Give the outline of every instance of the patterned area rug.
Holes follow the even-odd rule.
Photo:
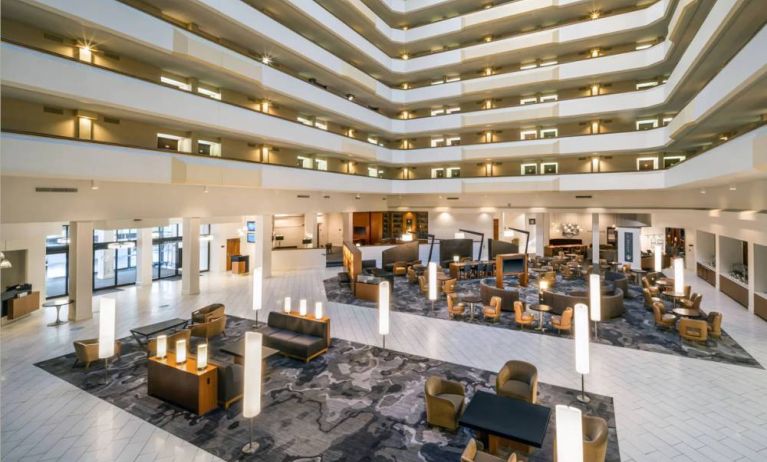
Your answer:
[[[621,318],[599,322],[598,338],[591,338],[592,342],[615,346],[662,353],[752,367],[763,368],[751,355],[723,330],[720,339],[709,338],[706,344],[683,341],[676,331],[657,329],[652,312],[645,308],[641,287],[629,283],[629,297],[624,299],[625,313]],[[406,278],[396,277],[390,309],[430,317],[449,319],[444,297],[432,304],[420,291],[418,285],[409,283]],[[323,281],[328,301],[373,308],[377,308],[376,303],[355,298],[349,285],[339,283],[338,278],[334,277]],[[471,322],[509,329],[521,329],[515,324],[513,312],[503,312],[500,322],[494,323],[483,321],[479,308],[472,321],[467,317],[455,322]],[[583,279],[566,280],[557,275],[556,291],[565,293],[575,290],[587,290],[587,285]],[[479,279],[458,281],[456,292],[460,295],[479,295]],[[538,303],[537,281],[532,280],[528,287],[521,288],[520,298],[528,304]],[[526,327],[525,332],[547,335],[572,337],[566,333],[559,335],[556,330],[550,328],[544,332]],[[520,290],[516,278],[507,278],[507,284]],[[550,315],[544,314],[544,325],[549,324]],[[670,311],[672,302],[665,302]],[[538,320],[539,313],[531,311]]]
[[[110,366],[107,384],[102,365],[94,365],[89,371],[79,367],[73,368],[74,353],[37,363],[38,367],[96,396],[225,460],[326,462],[331,461],[421,461],[436,462],[459,461],[463,448],[472,434],[463,428],[454,433],[429,427],[425,421],[423,389],[426,378],[435,375],[464,383],[469,400],[476,390],[494,391],[495,373],[336,339],[328,353],[308,363],[278,356],[271,357],[268,361],[261,415],[254,420],[254,437],[262,446],[255,455],[246,457],[239,451],[248,441],[248,422],[241,418],[241,401],[226,410],[217,409],[204,416],[198,416],[147,394],[147,359],[132,338],[124,338],[122,357]],[[579,391],[541,383],[539,387],[539,403],[553,408],[555,404],[567,404],[581,408],[585,414],[600,416],[607,420],[609,428],[607,461],[620,461],[613,401],[610,397],[591,394],[592,402],[585,406],[574,399]],[[240,338],[253,322],[228,315],[226,334],[211,340],[209,349],[215,361],[230,362],[232,358],[217,351],[222,344]],[[543,447],[530,454],[529,461],[551,461],[555,430],[553,410]]]

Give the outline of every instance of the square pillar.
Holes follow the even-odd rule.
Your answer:
[[[199,293],[200,265],[200,218],[184,218],[182,222],[183,229],[182,246],[182,294],[190,295]]]
[[[152,263],[153,245],[152,228],[142,228],[137,230],[137,265],[136,284],[140,286],[147,286],[152,284],[153,280],[153,267]]]
[[[311,247],[314,247],[319,241],[319,236],[317,236],[317,212],[311,212],[304,215],[304,236],[306,237],[311,236],[312,240]]]
[[[69,305],[68,316],[69,321],[78,321],[93,318],[93,237],[94,227],[92,222],[71,222],[69,228],[69,261],[68,265],[69,277],[68,289],[70,299],[75,301]]]
[[[599,213],[592,213],[592,262],[597,268],[599,264],[600,250],[599,244],[600,246],[599,217]]]

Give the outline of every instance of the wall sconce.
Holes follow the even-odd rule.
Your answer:
[[[242,448],[242,453],[252,454],[256,452],[260,446],[257,442],[253,441],[253,418],[257,417],[261,411],[262,367],[262,334],[257,332],[247,331],[245,334],[245,343],[243,367],[243,398],[242,413],[243,417],[250,420],[250,434],[249,443]]]
[[[285,296],[284,301],[283,309],[285,313],[290,313],[291,311],[291,297],[286,297]]]
[[[265,113],[269,113],[270,111],[270,102],[266,100],[263,100],[261,104],[261,111]]]
[[[388,335],[390,330],[390,304],[389,295],[390,293],[388,281],[384,281],[379,284],[379,304],[378,315],[379,333],[383,338],[383,349],[385,349],[385,343],[386,335]]]
[[[196,360],[197,370],[201,371],[207,368],[208,362],[208,346],[205,342],[197,346],[197,355]]]
[[[493,36],[492,35],[488,35],[483,38],[484,42],[491,42],[493,40]]]
[[[583,462],[584,458],[582,419],[582,412],[578,408],[565,405],[556,405],[555,410],[556,438],[556,460],[560,462]]]
[[[592,121],[591,124],[591,133],[594,134],[599,134],[600,128],[600,123],[597,119],[597,121]]]
[[[484,142],[489,143],[493,141],[493,135],[492,131],[485,131],[484,134]]]
[[[581,376],[581,394],[576,397],[580,402],[586,403],[590,402],[590,398],[585,393],[585,381],[584,376],[589,373],[590,369],[589,352],[589,311],[587,306],[581,303],[577,303],[574,308],[575,340],[575,362],[576,370]]]
[[[300,299],[299,304],[299,312],[300,316],[306,316],[307,312],[307,300],[305,299]]]
[[[491,109],[493,108],[493,104],[492,99],[488,99],[483,102],[483,108],[486,110]]]
[[[175,353],[176,357],[176,364],[179,365],[185,364],[187,358],[186,351],[187,353],[186,341],[185,339],[181,339],[176,341]]]
[[[493,70],[492,67],[486,67],[484,70],[484,74],[485,76],[489,76],[493,74]]]
[[[402,85],[401,86],[403,90],[408,90],[410,87],[409,83],[402,83]]]
[[[314,315],[315,319],[319,320],[322,319],[323,315],[323,309],[322,302],[316,302],[315,305],[315,310]]]
[[[404,60],[408,60],[409,58],[409,54],[405,53],[401,55],[401,59]]]
[[[167,335],[159,335],[156,340],[156,357],[159,359],[164,359],[167,355]]]
[[[600,170],[601,165],[600,162],[600,158],[598,157],[593,157],[591,161],[591,169],[592,173],[601,171]]]
[[[487,162],[485,166],[486,170],[486,176],[492,176],[493,174],[492,169],[493,165],[491,162]]]
[[[589,16],[591,20],[597,19],[601,16],[601,12],[598,10],[594,10],[590,12]]]
[[[261,62],[266,65],[270,65],[272,63],[272,59],[271,57],[267,55],[263,55],[261,59]]]

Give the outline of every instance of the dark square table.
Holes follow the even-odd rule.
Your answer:
[[[241,364],[244,358],[245,342],[244,338],[242,339],[224,344],[219,350],[223,353],[233,355],[235,364]],[[262,359],[264,360],[280,352],[279,351],[270,347],[262,346]]]
[[[131,334],[142,348],[146,348],[146,341],[152,336],[160,333],[164,331],[186,326],[189,321],[188,319],[174,318],[168,320],[136,328],[130,330]],[[143,337],[143,342],[141,338],[141,337]]]
[[[551,409],[545,406],[528,403],[524,401],[506,397],[502,397],[492,393],[477,391],[469,403],[459,421],[459,425],[481,432],[488,433],[488,446],[491,453],[497,453],[498,445],[505,440],[521,444],[523,446],[514,445],[515,448],[524,449],[528,446],[542,447],[547,431],[550,419]]]

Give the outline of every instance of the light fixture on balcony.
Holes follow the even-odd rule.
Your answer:
[[[352,101],[354,101],[355,97],[353,94],[347,94],[346,96],[347,100]]]
[[[598,10],[594,10],[590,12],[589,16],[591,20],[597,19],[601,16],[601,12]]]
[[[91,180],[90,185],[90,189],[93,190],[98,190],[99,188],[98,184],[94,181],[96,180]]]
[[[493,74],[493,68],[489,66],[484,69],[484,74],[485,76],[489,76]]]
[[[598,96],[600,92],[600,85],[598,84],[592,84],[591,87],[591,96]]]
[[[405,53],[404,53],[401,55],[401,59],[404,60],[408,60],[409,58],[409,54]]]
[[[590,57],[595,58],[600,56],[600,49],[598,48],[593,48],[595,49],[591,49],[589,53],[590,55]]]
[[[91,45],[86,43],[78,45],[78,59],[83,62],[92,63],[93,61],[93,49]]]
[[[405,83],[407,82],[401,84],[402,89],[406,90],[410,88],[410,87],[409,83]]]
[[[483,38],[483,39],[485,42],[489,42],[493,41],[493,37],[492,35],[488,35]]]
[[[272,59],[271,57],[267,55],[263,55],[261,59],[261,62],[266,65],[270,65],[272,63]]]

